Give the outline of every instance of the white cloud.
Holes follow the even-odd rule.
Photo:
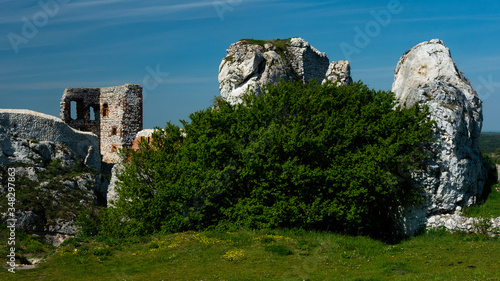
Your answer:
[[[127,83],[116,80],[88,81],[74,81],[52,81],[44,82],[22,83],[11,83],[3,84],[2,87],[6,90],[20,90],[18,91],[27,90],[35,90],[39,91],[41,90],[64,90],[65,88],[92,87],[104,87],[116,85],[121,85]],[[61,91],[61,96],[63,92]]]
[[[7,90],[52,90],[79,87],[105,87],[117,85],[121,85],[127,83],[140,83],[141,77],[137,77],[136,81],[122,80],[84,80],[80,81],[76,80],[60,81],[54,81],[18,83],[6,83],[2,84],[2,89]],[[196,84],[212,83],[217,81],[217,76],[201,77],[178,76],[176,77],[169,77],[164,80],[160,84],[166,85],[187,84],[191,85]]]
[[[68,13],[58,21],[64,23],[99,21],[119,20],[116,24],[132,22],[151,21],[166,21],[191,20],[209,18],[219,18],[215,9],[213,0],[193,1],[185,1],[181,4],[172,4],[173,1],[147,1],[142,2],[126,0],[114,0],[112,1],[90,1],[73,3],[68,5]],[[254,4],[258,2],[262,4],[269,4],[276,1],[255,0],[251,1],[246,0],[234,8],[241,7],[245,3],[250,3]]]
[[[113,19],[121,19],[134,22],[140,20],[172,20],[162,16],[169,15],[174,19],[179,19],[178,15],[180,12],[183,20],[185,16],[192,16],[191,12],[205,8],[209,8],[204,17],[218,17],[213,8],[213,2],[210,0],[191,2],[180,4],[169,4],[162,1],[142,1],[120,0],[108,0],[106,1],[96,0],[90,1],[73,1],[67,4],[60,5],[56,8],[50,7],[58,12],[49,16],[49,23],[69,23],[95,21],[107,21]],[[21,19],[25,17],[30,20],[36,14],[40,12],[44,13],[44,9],[38,5],[34,5],[26,7],[10,7],[1,12],[0,23],[5,24],[23,24]]]
[[[419,22],[440,21],[452,21],[463,20],[486,21],[496,21],[500,20],[500,15],[452,15],[450,16],[441,16],[429,17],[407,18],[398,18],[393,21],[396,22]]]

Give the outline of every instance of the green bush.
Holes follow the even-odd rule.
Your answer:
[[[25,251],[29,253],[36,253],[45,252],[49,250],[48,247],[39,241],[35,239],[32,238],[27,241],[25,246],[26,250]]]
[[[140,235],[162,231],[173,232],[211,228],[223,229],[293,227],[309,229],[326,229],[358,234],[372,234],[389,233],[395,211],[400,205],[413,204],[420,200],[421,190],[414,189],[409,176],[412,169],[416,169],[424,158],[423,143],[431,141],[430,135],[432,124],[427,118],[428,110],[417,105],[409,109],[395,108],[393,93],[371,90],[360,82],[339,88],[332,84],[320,85],[313,83],[306,85],[299,82],[281,83],[275,86],[269,86],[265,94],[259,96],[247,95],[241,105],[232,105],[219,99],[216,106],[190,115],[191,122],[182,121],[183,130],[169,122],[164,130],[155,130],[151,144],[141,143],[139,152],[128,151],[122,156],[127,160],[118,189],[119,199],[113,208],[106,210],[102,219],[103,233],[116,236]]]
[[[80,235],[78,236],[87,237],[97,236],[99,229],[100,220],[98,215],[96,211],[87,209],[87,210],[82,211],[78,216],[76,220],[76,224],[80,229],[78,233]]]
[[[73,247],[74,248],[80,247],[82,242],[84,242],[84,240],[82,238],[78,237],[73,237],[75,238],[70,238],[64,241],[60,246],[64,246],[69,245]]]

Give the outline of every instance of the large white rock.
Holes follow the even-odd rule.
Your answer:
[[[452,58],[449,50],[442,41],[436,39],[416,45],[400,58],[395,73],[395,78],[392,88],[402,107],[410,107],[417,102],[430,108],[430,118],[436,122],[433,132],[435,142],[428,144],[426,148],[430,155],[429,159],[425,164],[425,170],[414,173],[414,178],[419,186],[424,187],[426,198],[423,205],[405,209],[403,226],[406,234],[412,234],[424,225],[426,218],[436,214],[453,213],[459,207],[465,207],[475,203],[478,196],[482,195],[487,174],[478,145],[478,140],[482,125],[482,106],[478,96],[462,73],[457,68]]]
[[[243,95],[249,91],[254,94],[258,94],[262,93],[263,87],[268,84],[276,84],[281,79],[285,81],[293,81],[298,80],[306,83],[314,79],[318,79],[320,83],[324,78],[329,66],[329,61],[326,55],[320,52],[303,39],[299,38],[293,38],[288,40],[270,41],[262,46],[247,40],[241,40],[232,44],[227,51],[227,55],[222,61],[219,68],[219,78],[221,97],[233,104],[241,103]]]
[[[75,154],[88,166],[100,171],[101,165],[101,157],[99,151],[99,142],[97,136],[91,133],[78,131],[70,127],[59,118],[41,113],[28,110],[0,109],[0,165],[7,165],[19,162],[28,162],[32,160],[29,156],[35,145],[38,147],[37,151],[41,151],[43,158],[63,158],[63,155],[50,155],[54,153],[60,153],[55,150],[51,151],[51,144],[61,144],[67,147]]]

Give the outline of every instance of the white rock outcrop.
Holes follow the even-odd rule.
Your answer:
[[[310,80],[317,79],[321,82],[321,80],[325,75],[329,65],[329,60],[325,53],[319,51],[302,38],[292,38],[287,46],[285,54],[286,55],[299,79],[305,83],[309,82]]]
[[[458,214],[448,214],[444,215],[437,215],[429,217],[426,222],[426,226],[428,229],[439,228],[444,228],[451,232],[456,232],[456,231],[468,233],[485,234],[492,236],[500,234],[500,217],[494,218],[477,218],[465,217]]]
[[[41,158],[60,158],[64,156],[50,155],[58,152],[48,144],[61,144],[67,147],[73,152],[88,166],[100,171],[101,167],[101,157],[99,151],[99,142],[97,136],[91,133],[78,131],[70,127],[59,118],[41,113],[28,110],[0,109],[0,165],[7,165],[19,162],[24,162],[27,164],[34,164],[31,155],[28,153],[34,149],[41,152]]]
[[[119,181],[118,176],[122,172],[124,167],[122,163],[118,163],[114,165],[112,169],[112,173],[109,185],[107,189],[107,193],[106,197],[107,203],[107,207],[113,207],[115,202],[118,200],[117,187]]]
[[[466,207],[475,203],[477,198],[482,195],[487,174],[478,145],[478,140],[482,125],[482,108],[481,101],[469,82],[457,68],[452,58],[449,50],[442,41],[435,39],[417,45],[403,55],[399,60],[395,73],[395,78],[392,88],[402,107],[410,107],[417,102],[429,107],[431,119],[436,122],[433,132],[435,142],[428,144],[426,148],[430,156],[425,165],[425,170],[417,172],[413,176],[419,186],[424,188],[426,199],[422,206],[417,206],[405,209],[403,226],[405,234],[412,234],[426,224],[426,218],[437,214],[454,213],[457,207]]]
[[[241,40],[232,44],[227,51],[227,55],[222,61],[219,68],[219,79],[221,97],[233,104],[242,102],[242,97],[248,90],[257,95],[262,93],[263,87],[268,84],[276,84],[281,79],[285,81],[302,81],[305,83],[317,78],[319,82],[323,81],[329,66],[329,60],[325,53],[321,53],[302,38],[293,38],[285,40],[261,41]]]
[[[352,83],[352,80],[350,72],[350,63],[346,60],[342,60],[344,61],[333,62],[330,64],[324,79],[321,84],[328,82],[326,81],[337,82],[336,85],[339,86],[348,85]]]
[[[78,228],[75,222],[81,210],[97,210],[97,203],[104,205],[108,182],[100,173],[101,169],[101,161],[98,138],[95,134],[74,130],[58,118],[29,110],[10,110],[0,109],[0,198],[8,194],[8,188],[5,184],[7,167],[13,168],[16,175],[16,188],[31,192],[33,196],[19,201],[16,206],[15,216],[17,229],[36,234],[41,236],[55,245],[61,242],[61,237],[67,237],[77,234]],[[8,213],[0,213],[0,224],[13,217]],[[83,167],[82,163],[98,171]]]

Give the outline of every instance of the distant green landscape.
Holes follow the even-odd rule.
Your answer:
[[[479,146],[482,153],[484,153],[493,155],[500,155],[500,133],[498,132],[482,132],[480,137],[479,140]]]

